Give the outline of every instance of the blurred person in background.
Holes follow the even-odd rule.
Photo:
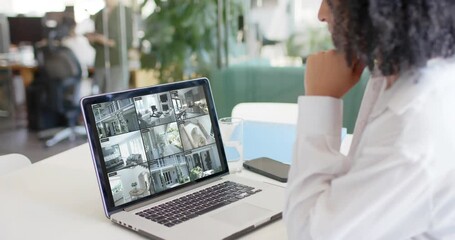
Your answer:
[[[68,33],[62,40],[62,45],[67,47],[72,50],[79,61],[83,72],[83,77],[84,79],[88,78],[88,68],[93,66],[95,58],[95,50],[91,45],[86,37],[80,34],[77,34],[76,29],[77,25],[73,18],[63,18],[61,25],[65,25],[68,29]]]

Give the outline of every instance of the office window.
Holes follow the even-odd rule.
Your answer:
[[[167,185],[171,184],[172,182],[172,180],[170,172],[165,172],[163,173],[164,177],[166,186]]]
[[[129,146],[133,154],[134,153],[141,153],[143,159],[147,159],[146,158],[142,153],[143,153],[142,143],[141,139],[137,138],[129,142]]]
[[[130,152],[129,152],[127,144],[119,144],[120,150],[120,152],[123,159],[124,157],[126,161],[126,156],[127,158],[130,154]]]

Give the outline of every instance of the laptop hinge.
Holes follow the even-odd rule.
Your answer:
[[[147,201],[142,202],[126,208],[123,210],[129,212],[153,203],[175,196],[179,194],[187,192],[193,189],[195,189],[208,184],[221,180],[221,177],[215,177],[215,178],[202,181],[191,185],[187,187],[182,188],[163,195],[152,199]]]

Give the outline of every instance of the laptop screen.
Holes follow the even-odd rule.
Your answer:
[[[107,101],[90,104],[94,125],[92,129],[96,129],[96,144],[100,149],[100,160],[104,165],[104,176],[111,200],[116,207],[158,194],[195,181],[201,178],[225,171],[226,167],[222,163],[214,134],[212,120],[217,118],[210,115],[211,104],[209,104],[206,92],[203,85],[199,85],[148,94],[129,94],[127,98],[116,97]]]

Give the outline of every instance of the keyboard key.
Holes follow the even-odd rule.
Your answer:
[[[167,227],[171,227],[175,225],[174,223],[170,222],[163,224]]]

